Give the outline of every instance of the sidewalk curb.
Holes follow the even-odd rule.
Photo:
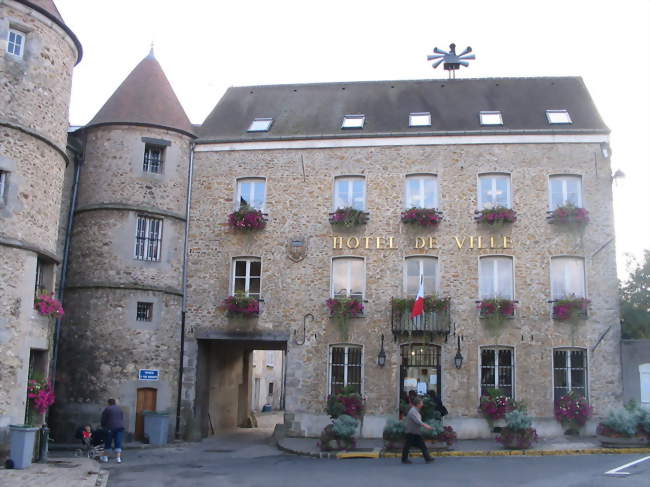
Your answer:
[[[601,448],[585,449],[563,450],[493,450],[471,451],[431,451],[430,454],[435,457],[481,457],[504,456],[548,456],[571,455],[606,454],[625,454],[650,453],[650,448]],[[371,452],[340,452],[335,454],[335,458],[339,459],[362,458],[400,458],[402,453],[396,452],[385,452],[382,450]],[[421,452],[414,452],[410,456],[422,456]]]

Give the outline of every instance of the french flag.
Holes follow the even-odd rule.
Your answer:
[[[424,275],[420,274],[420,280],[419,287],[415,302],[414,302],[411,314],[411,318],[414,318],[424,313],[424,295],[423,276]]]

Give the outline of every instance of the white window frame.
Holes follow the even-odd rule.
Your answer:
[[[503,120],[502,116],[501,111],[480,111],[479,116],[480,124],[484,126],[503,125]]]
[[[494,366],[495,388],[500,388],[499,383],[499,367],[504,368],[508,366],[499,366],[499,362],[498,352],[501,350],[506,350],[511,352],[511,387],[512,393],[510,397],[513,401],[516,397],[516,359],[515,348],[511,346],[499,346],[488,345],[484,346],[479,346],[479,376],[478,380],[479,390],[479,397],[481,397],[483,384],[482,383],[482,370],[484,367],[482,361],[482,350],[493,350],[495,353],[495,364]]]
[[[365,124],[365,114],[349,114],[344,116],[341,125],[341,129],[363,129]]]
[[[5,196],[8,177],[7,178],[8,172],[4,171],[5,170],[0,170],[0,206],[3,206],[5,203]]]
[[[559,207],[567,204],[567,179],[574,179],[578,180],[578,202],[577,207],[583,207],[582,190],[582,175],[566,174],[555,174],[548,177],[548,194],[549,210],[552,211]],[[552,186],[553,180],[558,180],[562,181],[562,198],[563,200],[561,204],[554,206],[553,197]]]
[[[364,351],[362,345],[352,344],[333,344],[329,346],[328,355],[328,372],[327,376],[328,384],[328,394],[332,394],[332,381],[333,377],[332,372],[333,363],[332,354],[334,348],[344,348],[344,363],[338,365],[343,365],[344,375],[343,387],[347,387],[349,384],[348,377],[350,365],[348,358],[349,358],[349,349],[358,349],[360,352],[360,358],[359,369],[360,373],[359,392],[363,396],[364,386]]]
[[[645,363],[643,364],[639,364],[638,368],[639,372],[640,388],[640,402],[643,404],[650,404],[650,363]]]
[[[166,147],[164,146],[151,143],[145,143],[144,151],[143,156],[143,164],[142,168],[144,173],[153,174],[163,174],[164,163],[165,159]],[[160,152],[160,156],[158,161],[157,170],[153,170],[155,159],[151,158],[151,150],[156,150]]]
[[[333,205],[332,203],[333,211],[342,208],[349,207],[353,207],[354,203],[354,196],[352,190],[354,181],[362,180],[363,184],[363,206],[360,210],[365,212],[367,201],[367,191],[366,178],[363,176],[354,176],[350,175],[348,176],[338,176],[334,178]],[[346,182],[348,187],[348,199],[345,206],[337,207],[336,203],[338,199],[339,189],[338,182]]]
[[[234,257],[232,260],[232,265],[230,285],[230,294],[235,295],[235,278],[244,278],[244,295],[256,297],[260,301],[262,297],[262,279],[263,271],[261,258],[257,257]],[[260,263],[260,273],[259,277],[260,285],[259,294],[254,293],[250,294],[250,284],[251,278],[256,278],[259,276],[251,276],[251,263],[258,262]],[[245,272],[244,276],[236,275],[236,263],[240,261],[246,262]]]
[[[546,117],[549,124],[553,125],[568,124],[572,124],[572,120],[570,115],[567,109],[551,110],[547,108],[546,112]]]
[[[334,288],[334,270],[335,262],[342,262],[347,261],[347,285],[345,289],[347,298],[351,296],[350,289],[352,269],[351,261],[360,261],[362,264],[362,269],[363,273],[361,281],[361,295],[358,299],[364,300],[366,293],[366,263],[364,257],[350,256],[339,256],[331,258],[330,296],[332,298],[337,297],[336,290]],[[342,288],[338,290],[344,289]]]
[[[576,351],[582,352],[584,357],[584,396],[588,401],[589,395],[589,357],[587,351],[587,349],[578,347],[556,347],[552,349],[551,361],[553,386],[552,395],[554,401],[558,399],[562,396],[556,396],[556,389],[558,388],[555,384],[555,372],[556,368],[555,363],[555,352],[562,351],[567,353],[567,365],[565,369],[566,379],[568,392],[575,390],[571,382],[571,370],[575,368],[571,366],[571,352]]]
[[[429,293],[425,285],[425,295],[436,295],[439,291],[439,275],[440,277],[439,259],[437,256],[423,255],[413,255],[405,257],[403,267],[403,284],[404,296],[411,297],[415,297],[415,295],[408,294],[408,262],[412,260],[418,261],[420,274],[423,274],[423,262],[426,258],[435,262],[436,273],[434,277],[434,289]]]
[[[561,255],[559,256],[553,256],[550,258],[549,273],[551,293],[552,299],[562,299],[571,297],[572,295],[578,298],[585,298],[587,294],[586,265],[585,258],[580,256]],[[575,293],[566,293],[562,295],[558,294],[554,286],[554,280],[553,269],[554,267],[553,262],[561,261],[562,260],[566,261],[569,260],[576,260],[582,262],[582,285],[583,291],[582,295]],[[567,266],[564,266],[562,279],[564,283],[564,288],[567,290],[569,281]]]
[[[261,208],[256,207],[251,205],[251,207],[263,212],[267,211],[266,210],[267,184],[266,178],[254,177],[247,177],[243,178],[238,178],[236,181],[236,186],[235,209],[238,210],[241,208],[241,199],[242,183],[259,183],[263,183],[264,187],[264,199]],[[255,195],[255,190],[256,184],[251,185],[252,191],[252,196],[251,200],[253,200]]]
[[[164,220],[161,218],[153,217],[146,215],[137,215],[136,222],[135,242],[134,253],[134,258],[143,261],[157,262],[161,260],[161,252],[163,233],[163,228]],[[151,245],[152,235],[157,234],[157,241],[154,247]]]
[[[247,132],[268,132],[273,124],[273,118],[267,118],[261,117],[263,118],[255,118],[248,127]]]
[[[416,206],[412,204],[412,194],[410,188],[409,181],[419,179],[419,191],[420,201],[424,202],[425,196],[424,184],[425,180],[433,180],[434,184],[434,201],[431,209],[435,209],[438,208],[439,202],[439,187],[437,175],[433,174],[408,174],[405,178],[405,209],[409,209]],[[416,207],[420,209],[424,207]]]
[[[414,127],[431,126],[431,116],[430,112],[413,112],[409,114],[409,127]]]
[[[516,293],[515,280],[515,260],[513,256],[500,254],[491,254],[487,255],[481,256],[478,259],[479,281],[479,300],[490,299],[506,299],[515,300]],[[512,297],[505,296],[496,292],[494,296],[482,296],[482,289],[481,282],[484,278],[481,272],[481,263],[483,259],[487,259],[489,258],[494,259],[491,275],[492,283],[495,290],[498,288],[498,259],[509,259],[511,263],[511,271]]]
[[[512,189],[511,173],[496,173],[482,173],[478,175],[477,186],[477,196],[479,210],[493,207],[496,205],[491,201],[483,201],[483,197],[481,189],[481,183],[482,179],[488,178],[492,179],[490,192],[496,192],[496,183],[497,177],[506,177],[507,182],[506,191],[507,200],[506,207],[508,208],[512,208],[512,201],[511,197]],[[485,207],[486,203],[490,203],[491,207]]]
[[[15,28],[9,28],[7,35],[7,43],[6,52],[13,56],[19,58],[23,58],[26,42],[26,33]],[[15,53],[15,46],[18,44],[10,39],[12,35],[16,38],[20,38],[20,43],[18,43],[19,49],[19,53]]]

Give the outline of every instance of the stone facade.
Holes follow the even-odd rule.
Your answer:
[[[0,4],[0,170],[6,173],[4,199],[0,203],[0,290],[0,409],[0,450],[9,424],[21,424],[25,421],[26,391],[31,355],[33,370],[47,377],[51,346],[52,320],[37,314],[33,307],[35,293],[37,260],[44,266],[42,285],[50,291],[55,292],[56,264],[60,261],[59,222],[62,211],[62,193],[67,162],[66,146],[72,70],[79,56],[75,42],[59,23],[21,2],[6,0]],[[20,57],[10,54],[7,49],[8,29],[15,29],[25,34],[24,51]]]
[[[597,414],[603,414],[621,398],[618,317],[610,169],[597,144],[506,144],[346,148],[291,150],[202,151],[200,144],[195,157],[189,250],[188,295],[188,324],[198,336],[209,336],[210,330],[256,335],[301,331],[303,316],[309,312],[316,318],[308,326],[305,345],[287,341],[286,411],[293,413],[308,434],[317,434],[327,420],[323,412],[328,390],[328,353],[331,344],[349,343],[363,346],[363,394],[368,400],[364,434],[380,435],[384,417],[398,412],[400,344],[409,340],[386,340],[387,365],[382,368],[376,366],[381,334],[391,338],[390,297],[403,296],[403,258],[413,255],[431,255],[439,257],[439,294],[451,297],[451,317],[456,335],[462,335],[461,350],[465,360],[460,370],[453,367],[457,340],[434,339],[441,348],[442,398],[450,412],[450,421],[463,437],[488,434],[486,422],[478,419],[480,346],[512,346],[515,357],[515,398],[526,401],[542,432],[560,432],[553,418],[553,348],[574,346],[588,351],[588,397]],[[487,332],[477,313],[479,256],[498,254],[514,256],[515,299],[519,301],[517,313],[497,339]],[[591,302],[589,319],[579,327],[572,342],[568,325],[551,320],[550,257],[568,255],[585,258],[587,295]],[[349,339],[343,339],[324,306],[330,294],[331,259],[338,256],[359,256],[365,259],[365,316],[351,321]],[[257,320],[230,320],[217,307],[231,292],[229,275],[234,257],[253,256],[261,258],[263,308]],[[549,175],[568,173],[582,176],[583,200],[593,218],[582,235],[563,231],[546,222]],[[511,174],[512,206],[518,213],[518,222],[495,231],[474,223],[478,174],[502,171]],[[435,231],[418,230],[399,222],[404,205],[405,175],[418,173],[437,174],[440,189],[439,204],[445,219]],[[237,178],[266,177],[268,225],[260,232],[234,233],[224,222],[232,210]],[[368,224],[354,230],[338,231],[328,223],[335,176],[362,175],[366,181]],[[494,234],[510,236],[513,249],[459,249],[454,237],[483,236],[486,242]],[[286,245],[293,236],[305,236],[308,244],[307,258],[295,264],[288,259]],[[378,237],[394,237],[394,249],[364,249],[363,236]],[[332,235],[361,238],[359,249],[333,249]],[[435,236],[436,249],[415,249],[415,236]]]

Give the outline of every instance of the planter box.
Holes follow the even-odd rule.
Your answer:
[[[611,437],[609,436],[597,435],[597,439],[601,442],[602,447],[616,448],[620,448],[641,447],[648,446],[650,442],[647,438],[642,436],[628,437]]]
[[[167,444],[169,425],[169,414],[165,413],[148,412],[144,412],[144,433],[149,439],[150,444],[159,446]]]
[[[400,439],[390,440],[384,439],[384,448],[382,448],[386,451],[402,451],[404,444],[404,438]]]
[[[10,453],[9,457],[14,463],[14,469],[24,469],[30,466],[32,462],[36,432],[40,429],[36,427],[15,425],[10,425]]]

